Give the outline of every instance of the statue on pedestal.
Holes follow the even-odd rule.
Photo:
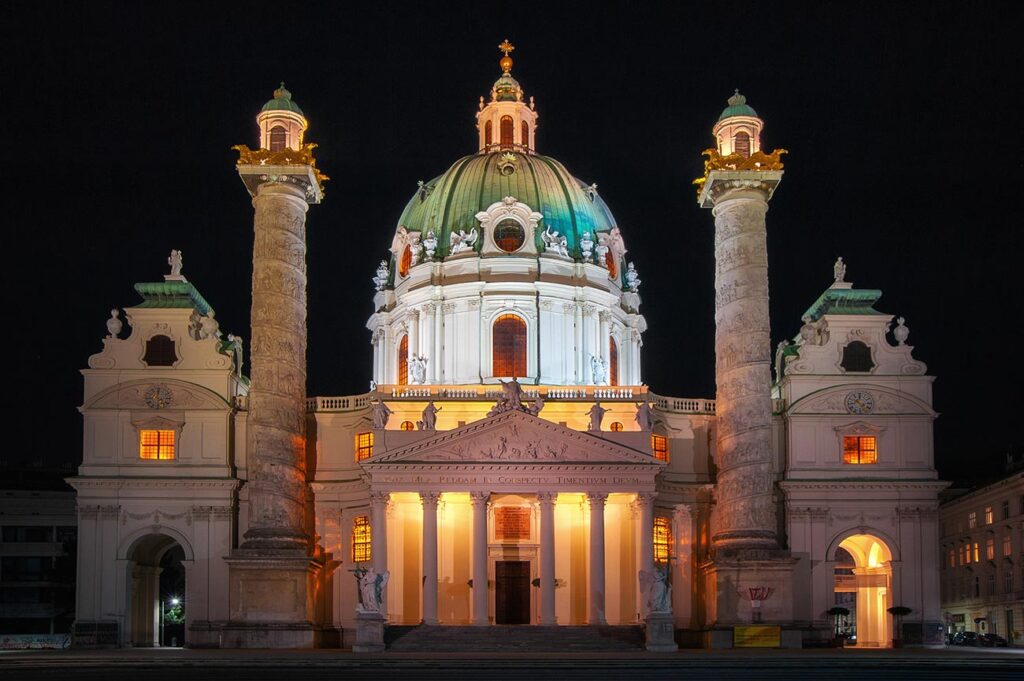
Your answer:
[[[383,594],[390,575],[389,571],[378,573],[372,568],[358,567],[351,571],[355,576],[358,587],[359,602],[357,608],[357,613],[379,613],[383,599]]]
[[[376,430],[383,430],[385,429],[390,416],[393,412],[387,406],[383,400],[380,399],[373,403],[372,412],[373,428]]]
[[[838,257],[834,265],[834,283],[845,283],[846,265],[843,261],[843,257]]]
[[[382,291],[387,282],[389,271],[387,260],[381,260],[376,271],[376,275],[372,278],[376,291]]]
[[[600,402],[596,401],[589,411],[588,414],[590,421],[588,428],[588,432],[600,432],[603,417],[607,410],[600,406]]]
[[[672,609],[671,588],[668,565],[656,566],[652,572],[643,570],[639,571],[639,578],[641,586],[641,593],[645,595],[647,608],[649,613],[670,613]]]
[[[408,360],[408,369],[411,380],[410,383],[416,385],[421,385],[426,383],[426,371],[427,359],[422,356],[414,356]]]
[[[181,271],[183,264],[183,258],[181,250],[172,250],[167,261],[170,268],[170,273],[167,278],[180,279],[182,278]]]
[[[592,380],[594,385],[606,385],[608,381],[607,370],[607,365],[602,356],[592,355],[590,360],[592,373]]]
[[[422,412],[422,421],[420,421],[420,430],[428,431],[432,431],[436,429],[436,414],[442,409],[435,406],[432,400],[431,400]]]

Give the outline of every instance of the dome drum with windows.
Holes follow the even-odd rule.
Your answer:
[[[557,385],[639,385],[639,338],[647,326],[639,312],[639,275],[629,261],[620,228],[596,187],[573,176],[560,161],[536,152],[537,112],[532,98],[527,102],[520,84],[511,76],[513,45],[502,42],[501,75],[477,114],[478,152],[459,158],[442,174],[420,184],[399,218],[388,257],[377,270],[375,312],[369,321],[375,352],[374,379],[377,384],[481,384],[515,376],[525,383]],[[517,353],[515,360],[498,358],[499,348]]]

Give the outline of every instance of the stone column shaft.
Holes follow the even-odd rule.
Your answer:
[[[371,509],[370,523],[371,551],[371,564],[375,572],[379,574],[388,570],[387,547],[387,509],[390,499],[390,492],[371,491],[370,495]],[[381,613],[387,616],[387,596],[386,589],[382,599]]]
[[[538,493],[538,499],[540,506],[540,625],[556,625],[555,580],[555,506],[557,498],[557,493],[549,492]]]
[[[427,365],[426,378],[426,383],[432,383],[434,367],[437,360],[436,353],[434,347],[435,305],[427,303],[424,308],[425,326],[423,335],[424,347],[421,354],[425,355],[428,361]]]
[[[490,493],[482,492],[475,492],[471,494],[472,516],[472,579],[473,583],[472,594],[472,609],[473,625],[487,625],[489,621],[488,557],[487,505]]]
[[[714,542],[717,551],[733,549],[774,549],[778,547],[774,493],[775,474],[771,441],[771,363],[765,215],[768,207],[766,191],[755,189],[735,189],[722,194],[714,204],[715,243],[717,430],[717,475]]]
[[[605,564],[605,533],[604,512],[608,494],[603,493],[586,493],[590,509],[590,529],[589,586],[590,594],[588,623],[592,625],[606,625],[605,607],[606,589]]]
[[[307,548],[308,540],[305,519],[307,486],[305,465],[306,307],[305,218],[308,206],[304,192],[293,185],[273,182],[260,185],[253,200],[255,206],[252,294],[251,386],[248,399],[247,452],[248,459],[249,523],[243,548],[287,549]]]
[[[420,494],[423,511],[422,538],[422,570],[423,574],[422,611],[422,618],[423,624],[432,625],[438,624],[438,567],[437,532],[437,510],[440,493],[431,491]]]
[[[654,526],[654,507],[655,493],[638,493],[637,498],[640,514],[640,539],[639,543],[640,551],[639,569],[648,572],[652,572],[654,568],[653,532]],[[641,602],[640,607],[641,614],[646,618],[647,612],[646,602]]]
[[[410,360],[418,353],[419,347],[419,325],[420,313],[418,309],[411,309],[410,316],[408,338],[408,359]]]
[[[441,383],[442,379],[443,356],[442,356],[444,325],[443,303],[437,302],[434,307],[434,312],[435,318],[433,330],[434,334],[433,347],[434,345],[434,356],[429,366],[431,370],[432,383],[436,384]]]

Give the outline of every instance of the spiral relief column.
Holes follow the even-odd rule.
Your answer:
[[[792,621],[793,559],[780,547],[775,497],[776,469],[772,447],[771,362],[766,227],[767,205],[782,177],[781,149],[766,155],[761,149],[760,138],[763,122],[737,91],[713,128],[717,146],[706,151],[705,176],[697,180],[699,205],[711,209],[715,219],[716,425],[716,474],[711,532],[713,556],[703,567],[707,607],[708,645],[731,644],[731,633],[724,628],[752,620],[750,589],[770,588],[774,596],[758,610],[766,622],[782,624]]]
[[[230,621],[222,631],[223,647],[315,647],[321,643],[323,630],[319,617],[325,564],[321,552],[311,539],[306,464],[306,261],[305,220],[309,204],[321,201],[323,176],[316,168],[311,145],[302,143],[307,121],[282,84],[256,119],[261,131],[261,147],[255,151],[239,145],[238,172],[253,198],[254,228],[251,324],[251,383],[248,401],[246,454],[248,521],[241,546],[229,557]]]

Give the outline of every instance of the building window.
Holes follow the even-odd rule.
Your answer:
[[[956,568],[956,558],[954,549],[950,548],[948,552],[949,568]]]
[[[505,314],[498,317],[493,326],[492,339],[492,375],[500,377],[524,377],[527,373],[527,330],[525,320],[513,314]]]
[[[1012,537],[1010,529],[1006,528],[1003,535],[1002,540],[1002,552],[1003,556],[1011,556],[1012,552]]]
[[[284,127],[280,126],[275,126],[270,131],[270,151],[277,152],[285,149],[287,142],[287,133]]]
[[[1004,583],[1003,587],[1004,593],[1011,593],[1013,590],[1013,572],[1011,568],[1007,567],[1004,571]]]
[[[735,137],[735,152],[746,158],[750,158],[750,135],[745,132],[738,132]]]
[[[610,249],[605,256],[605,265],[609,272],[610,279],[615,279],[617,276],[617,268],[615,256]]]
[[[511,148],[514,144],[514,122],[511,116],[502,116],[499,123],[500,144],[502,148]]]
[[[652,434],[651,437],[651,445],[654,458],[668,463],[669,459],[668,442],[666,437],[662,435]]]
[[[973,562],[977,563],[980,562],[980,547],[978,542],[973,542]]]
[[[843,348],[843,355],[841,363],[841,367],[847,372],[870,372],[875,366],[871,356],[871,351],[868,345],[860,341],[852,341]]]
[[[876,440],[875,436],[844,436],[843,441],[843,453],[844,463],[849,464],[873,464],[877,463],[877,455]]]
[[[989,506],[986,506],[984,515],[985,519],[985,524],[990,526],[993,522],[993,507]]]
[[[967,562],[969,562],[969,553],[966,553],[967,557],[965,562],[965,547],[961,544],[958,548],[959,565],[963,565]]]
[[[528,123],[525,121],[521,121],[521,143],[524,148],[529,148],[530,144],[529,137],[530,132]]]
[[[371,431],[356,434],[355,439],[355,457],[356,461],[361,461],[369,458],[373,455],[374,435]]]
[[[995,543],[994,536],[991,535],[986,538],[986,558],[991,561],[995,559]]]
[[[1009,500],[1004,500],[1001,505],[1002,517],[1003,520],[1010,518],[1010,504]]]
[[[169,337],[165,335],[156,335],[146,341],[145,351],[143,361],[148,366],[173,366],[177,359],[175,348],[175,342]]]
[[[411,431],[415,430],[415,426],[413,422],[406,420],[401,423],[400,429],[403,431]]]
[[[968,513],[968,528],[972,529],[977,527],[977,514],[974,510]]]
[[[361,515],[354,518],[353,523],[351,546],[352,561],[356,563],[371,561],[372,544],[371,528],[368,516]]]
[[[623,423],[616,421],[611,423],[610,428],[611,432],[619,432],[623,431]]]
[[[153,460],[175,460],[175,430],[169,430],[145,429],[140,431],[139,458]]]
[[[492,121],[488,120],[485,124],[485,128],[484,141],[485,147],[489,147],[493,142],[493,128]]]
[[[609,385],[614,386],[619,386],[618,375],[618,358],[617,345],[613,337],[609,337],[609,364],[608,371]]]
[[[406,278],[412,265],[412,251],[411,246],[406,245],[402,252],[398,270],[399,270],[399,275]]]
[[[672,556],[673,542],[670,520],[665,517],[654,517],[653,542],[654,562],[657,564],[667,564]]]
[[[498,248],[507,253],[514,253],[522,247],[525,241],[525,231],[522,225],[514,219],[510,218],[506,218],[498,223],[494,228],[493,237]]]
[[[397,359],[397,377],[399,385],[408,385],[408,335],[403,335],[399,343]]]

